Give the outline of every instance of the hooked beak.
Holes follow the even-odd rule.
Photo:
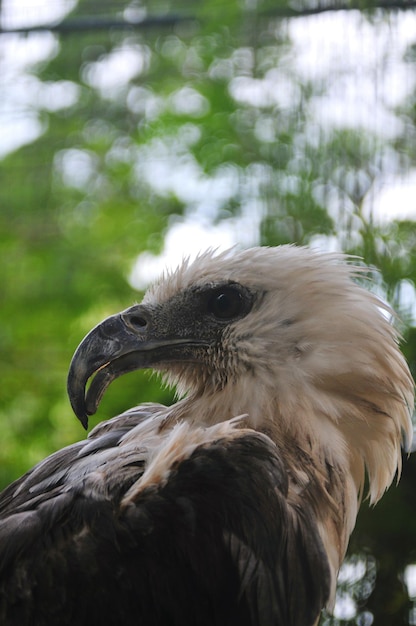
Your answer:
[[[126,373],[151,366],[161,362],[176,361],[190,361],[195,359],[193,347],[202,343],[189,338],[173,336],[169,333],[158,331],[157,324],[152,324],[152,311],[143,305],[137,305],[106,319],[95,327],[80,343],[71,361],[67,382],[68,395],[74,412],[84,427],[88,428],[88,416],[95,413],[106,389],[113,380]],[[87,392],[86,387],[89,378],[95,374]]]

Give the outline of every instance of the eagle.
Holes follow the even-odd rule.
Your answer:
[[[147,291],[142,302],[108,318],[93,328],[76,349],[68,373],[68,391],[73,410],[86,429],[109,384],[121,374],[144,368],[152,368],[177,389],[178,399],[172,406],[146,402],[97,425],[85,439],[52,454],[4,490],[0,497],[0,623],[4,626],[233,626],[312,626],[318,623],[322,608],[334,607],[337,577],[363,495],[375,504],[401,470],[401,447],[411,443],[414,383],[402,353],[391,307],[364,286],[365,271],[355,261],[342,255],[288,245],[221,252],[207,251],[167,273]]]

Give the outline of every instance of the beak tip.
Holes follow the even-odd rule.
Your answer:
[[[76,367],[77,363],[74,355],[71,362],[67,382],[67,391],[71,406],[76,416],[81,423],[84,429],[88,430],[88,418],[89,414],[87,408],[85,396],[85,390],[87,375],[84,371],[78,372]]]
[[[88,428],[88,417],[89,415],[86,407],[86,403],[83,394],[81,399],[75,395],[70,387],[68,387],[68,394],[70,401],[71,406],[76,416],[81,423],[84,429],[87,430]]]
[[[84,414],[83,415],[79,415],[77,416],[83,427],[87,432],[88,428],[88,415]]]
[[[80,407],[78,402],[76,406],[72,403],[72,408],[76,416],[81,423],[84,429],[87,430],[88,428],[88,419],[89,415],[86,409],[86,406],[84,401]]]

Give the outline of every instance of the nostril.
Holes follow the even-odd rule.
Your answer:
[[[151,312],[147,310],[147,308],[141,305],[136,305],[126,310],[121,313],[121,317],[124,324],[128,327],[134,332],[138,332],[142,333],[149,328],[151,317]]]
[[[135,315],[130,318],[130,322],[132,326],[134,326],[142,328],[146,326],[147,324],[147,320],[143,317],[136,315]]]

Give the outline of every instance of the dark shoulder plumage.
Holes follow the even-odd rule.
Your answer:
[[[158,449],[154,447],[154,433],[159,427],[156,408],[142,407],[126,413],[92,433],[90,438],[52,455],[4,492],[0,503],[0,623],[6,626],[41,626],[73,624],[183,626],[267,625],[310,626],[327,596],[328,573],[320,539],[311,519],[306,519],[287,506],[287,478],[277,447],[264,435],[248,430],[234,430],[233,425],[200,430],[200,437],[182,458],[173,456],[170,466],[158,466]],[[182,435],[173,429],[164,436],[166,449]],[[160,469],[159,481],[152,479]],[[135,441],[135,427],[140,433]]]

